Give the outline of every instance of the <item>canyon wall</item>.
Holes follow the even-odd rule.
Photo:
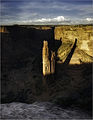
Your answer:
[[[70,63],[73,64],[80,64],[80,60],[84,62],[90,62],[92,61],[92,57],[90,56],[93,56],[93,30],[91,24],[90,26],[86,25],[82,26],[84,25],[79,25],[77,26],[61,26],[55,27],[55,39],[59,40],[61,39],[63,44],[63,48],[62,45],[59,49],[58,54],[59,58],[61,58],[62,59],[65,54],[69,53],[71,48],[73,45],[75,41],[75,38],[77,38],[77,41],[76,48],[73,55],[71,60]],[[72,43],[72,45],[70,48],[70,44]],[[86,58],[86,59],[84,58],[85,56]],[[67,46],[69,47],[66,47]]]

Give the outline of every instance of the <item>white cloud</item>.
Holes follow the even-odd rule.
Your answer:
[[[59,21],[57,22],[65,21],[65,20],[64,16],[59,16],[55,18],[53,18],[53,21]]]
[[[86,18],[86,19],[88,22],[92,22],[93,20],[93,18]]]
[[[63,17],[65,16],[57,16],[59,17],[51,18],[43,18],[35,20],[33,21],[36,22],[61,22],[67,20]]]
[[[43,18],[39,19],[33,21],[35,22],[51,22],[51,19],[49,18]]]

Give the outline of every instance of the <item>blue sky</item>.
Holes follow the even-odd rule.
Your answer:
[[[93,23],[93,7],[92,0],[1,0],[0,13],[1,13],[0,22],[1,20],[0,24],[80,24],[85,23],[83,24],[89,23]]]

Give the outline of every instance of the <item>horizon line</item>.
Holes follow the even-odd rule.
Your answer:
[[[23,25],[36,26],[58,26],[71,25],[93,25],[93,23],[87,23],[81,24],[83,23],[77,24],[18,24],[14,23],[16,24],[1,24],[0,26],[10,26],[19,25],[19,26]]]

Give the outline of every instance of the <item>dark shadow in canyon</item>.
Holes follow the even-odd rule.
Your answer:
[[[79,107],[84,110],[87,110],[92,116],[91,110],[92,112],[92,67],[93,63],[83,63],[79,65],[69,65],[69,64],[67,65],[63,63],[64,64],[57,64],[57,68],[56,79],[57,82],[56,85],[58,89],[56,89],[60,92],[61,90],[61,95],[60,93],[58,97],[56,97],[56,103],[65,107],[73,106],[73,105],[77,107]]]
[[[1,81],[2,87],[1,85],[2,93],[2,103],[7,102],[17,101],[26,102],[26,99],[29,103],[30,101],[31,100],[27,100],[28,95],[26,94],[26,90],[29,85],[31,84],[31,88],[29,89],[33,89],[31,95],[32,93],[37,94],[41,94],[39,92],[37,93],[35,89],[34,89],[36,85],[37,87],[37,89],[42,89],[42,87],[40,88],[38,83],[42,84],[42,54],[43,40],[47,40],[49,44],[49,49],[53,51],[55,50],[54,30],[54,27],[46,30],[44,30],[28,26],[21,26],[16,25],[12,26],[7,26],[8,33],[1,33],[1,57],[2,55],[1,62],[1,72],[2,70],[1,77]],[[19,92],[16,92],[16,85],[19,79],[20,82],[18,88]],[[25,79],[27,79],[22,81],[22,75],[27,75],[25,74],[29,73]],[[12,87],[15,82],[14,92],[17,94],[15,96],[14,94],[11,87]],[[19,73],[20,78],[17,79],[17,76],[14,74],[18,74],[17,70],[21,71]],[[30,81],[30,84],[26,86],[25,82],[29,83]],[[35,83],[35,79],[36,80],[38,79],[37,83]],[[22,84],[26,87],[22,87],[21,85]],[[60,41],[57,41],[56,39],[56,43]],[[35,99],[33,94],[33,98]],[[21,72],[22,70],[22,74]],[[33,99],[32,101],[34,101]],[[7,95],[4,95],[5,94]]]
[[[8,26],[7,29],[9,32],[10,33],[2,33],[1,36],[2,42],[1,40],[2,58],[2,69],[4,68],[3,65],[6,64],[7,64],[6,70],[8,68],[9,70],[13,68],[19,68],[25,65],[26,65],[26,60],[29,56],[29,58],[33,57],[37,58],[39,57],[41,61],[39,62],[42,63],[42,52],[43,40],[47,40],[49,43],[49,48],[53,48],[52,39],[53,41],[53,36],[52,31],[51,29],[45,30],[38,29],[30,27],[14,26]]]
[[[76,47],[77,41],[77,39],[75,39],[75,42],[72,49],[71,50],[71,51],[68,55],[64,63],[65,64],[69,64],[70,61],[74,53]]]

